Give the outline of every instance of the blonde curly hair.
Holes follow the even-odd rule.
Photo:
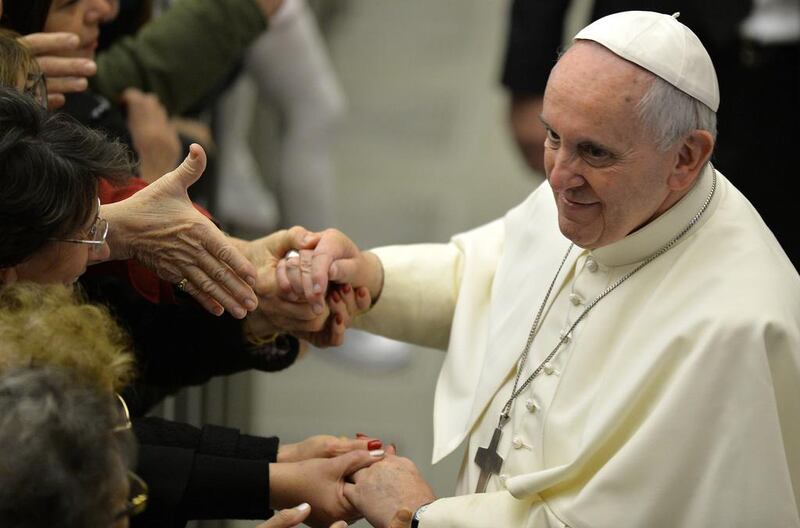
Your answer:
[[[130,339],[118,325],[105,307],[86,302],[78,290],[73,287],[61,285],[25,283],[20,282],[0,287],[0,373],[12,368],[54,365],[73,370],[80,381],[96,386],[102,390],[119,391],[132,380],[134,372],[134,359],[130,349]]]

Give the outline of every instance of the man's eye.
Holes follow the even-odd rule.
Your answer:
[[[560,137],[551,129],[547,128],[546,131],[546,136],[548,141],[552,143],[557,143],[560,141]]]
[[[611,158],[611,153],[605,149],[591,144],[585,144],[580,147],[586,157],[598,161],[602,161]]]

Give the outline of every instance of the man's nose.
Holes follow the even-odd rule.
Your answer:
[[[561,147],[554,155],[552,163],[547,172],[547,178],[552,189],[558,192],[583,185],[584,179],[581,175],[579,169],[579,161],[575,158],[577,157]]]

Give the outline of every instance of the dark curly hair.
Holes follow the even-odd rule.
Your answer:
[[[111,142],[102,134],[84,127],[65,114],[51,115],[32,99],[10,88],[0,87],[0,268],[13,266],[25,260],[47,244],[50,239],[70,237],[89,221],[94,209],[99,177],[117,181],[131,174],[132,164],[129,150],[120,143]]]
[[[123,506],[120,499],[125,497],[125,485],[128,468],[133,461],[135,445],[131,431],[115,432],[113,427],[119,422],[112,394],[79,383],[65,370],[48,367],[15,370],[0,375],[0,472],[0,526],[7,528],[41,528],[55,526],[66,528],[95,528],[110,527],[115,515]]]

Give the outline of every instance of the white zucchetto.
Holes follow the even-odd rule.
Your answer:
[[[599,43],[617,55],[642,67],[668,82],[680,90],[700,101],[716,112],[720,101],[718,81],[710,56],[698,38],[689,28],[678,21],[677,14],[672,16],[648,11],[627,11],[606,16],[585,27],[575,36],[574,40],[589,40]]]

